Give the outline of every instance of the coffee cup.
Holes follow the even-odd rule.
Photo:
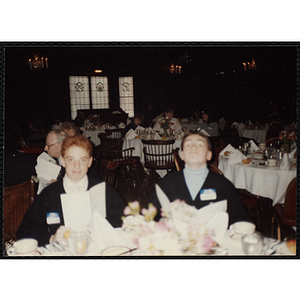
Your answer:
[[[266,148],[266,144],[264,143],[260,143],[259,146],[260,149],[263,150]]]
[[[239,239],[245,234],[251,234],[255,232],[255,228],[256,228],[255,224],[249,222],[243,221],[239,221],[241,222],[237,222],[231,225],[229,229],[230,229],[230,237]]]
[[[38,245],[38,244],[37,240],[30,238],[26,238],[15,242],[12,248],[10,252],[11,255],[24,256],[31,256],[35,255]]]
[[[267,166],[273,167],[277,165],[277,163],[276,159],[268,159],[266,165],[267,163]]]

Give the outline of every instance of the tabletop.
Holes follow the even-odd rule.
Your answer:
[[[274,167],[270,167],[260,164],[265,161],[253,159],[251,164],[243,164],[242,162],[234,164],[228,164],[228,160],[220,155],[218,168],[223,172],[224,176],[230,180],[234,184],[236,188],[245,189],[253,194],[272,199],[274,205],[278,203],[284,203],[286,191],[288,185],[295,176],[296,178],[297,172],[296,167],[292,167],[288,170],[281,170],[278,166]]]
[[[124,231],[122,228],[115,228],[114,230],[116,234],[120,235],[124,242],[121,246],[118,242],[117,244],[104,245],[97,247],[91,242],[87,252],[84,256],[92,256],[96,257],[109,256],[152,256],[152,254],[144,254],[141,250],[136,248],[133,242],[133,233]],[[230,256],[245,255],[242,247],[241,240],[237,238],[232,238],[228,229],[224,236],[222,247],[218,246],[215,247],[213,252],[200,255],[221,256]],[[263,239],[263,247],[262,256],[280,255],[281,256],[296,256],[286,248],[286,242],[281,242],[277,240],[265,237]],[[63,256],[71,256],[69,252],[68,245],[65,241],[59,243],[49,244],[44,247],[38,247],[34,256],[56,256],[54,257]],[[8,256],[16,256],[14,252],[13,246],[7,249]],[[178,254],[178,256],[182,256],[184,254]]]
[[[100,145],[101,141],[100,143],[100,138],[98,136],[99,133],[105,133],[105,130],[85,130],[84,128],[82,135],[87,138],[90,138],[91,142],[96,146]]]

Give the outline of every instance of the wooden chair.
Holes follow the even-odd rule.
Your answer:
[[[146,182],[145,186],[144,195],[146,192],[147,188],[150,181],[154,183],[156,182],[156,178],[155,171],[158,170],[166,170],[169,172],[176,169],[175,162],[174,163],[173,145],[175,142],[175,140],[142,140],[144,157],[145,162],[144,167],[150,170],[150,173]]]
[[[182,160],[181,159],[179,155],[179,148],[175,148],[177,149],[173,150],[174,160],[177,172],[178,171],[179,171],[183,169],[184,167],[184,161]]]
[[[277,239],[281,241],[282,237],[282,228],[288,226],[296,226],[296,222],[297,204],[296,206],[297,198],[297,177],[295,177],[289,184],[286,191],[285,200],[284,204],[276,204],[273,208],[272,227],[271,236],[273,239],[274,230],[276,226],[277,228]]]
[[[208,169],[214,172],[224,176],[223,172],[217,167],[213,164],[209,163],[208,165]]]
[[[115,186],[116,181],[117,171],[119,164],[118,162],[114,161],[109,161],[105,159],[102,159],[100,162],[99,172],[98,172],[101,178],[108,183],[113,186]]]
[[[108,138],[114,138],[112,139],[116,138],[118,139],[122,138],[122,134],[124,131],[124,129],[106,129],[105,132],[107,134]]]
[[[33,178],[25,182],[14,186],[8,187],[4,187],[4,202],[3,206],[4,224],[4,243],[11,239],[13,240],[17,240],[16,232],[23,218],[25,213],[33,201],[34,199],[34,183]]]

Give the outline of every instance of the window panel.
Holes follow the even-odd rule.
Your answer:
[[[88,76],[70,76],[69,78],[70,94],[71,114],[71,118],[74,119],[77,115],[77,109],[89,108],[89,91]]]
[[[92,108],[97,108],[104,109],[109,108],[109,103],[108,82],[108,78],[105,76],[92,76],[91,79],[91,88],[92,104]]]
[[[119,87],[120,107],[127,113],[129,117],[133,117],[134,115],[134,101],[133,82],[133,77],[119,77]]]

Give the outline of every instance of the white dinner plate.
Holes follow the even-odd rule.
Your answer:
[[[296,255],[290,251],[286,246],[286,243],[283,243],[279,245],[276,249],[276,254],[279,255]]]

